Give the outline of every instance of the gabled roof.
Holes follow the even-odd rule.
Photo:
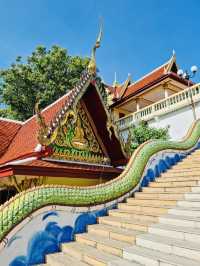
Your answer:
[[[142,88],[148,84],[149,84],[155,80],[156,80],[163,75],[166,74],[165,71],[167,64],[165,64],[154,70],[137,81],[129,86],[128,86],[126,90],[122,96],[124,98],[128,96],[133,93],[137,92],[138,90]]]
[[[1,156],[5,153],[13,139],[17,133],[20,129],[22,125],[22,123],[18,121],[2,118],[0,118],[0,156]]]
[[[159,82],[161,79],[169,77],[169,76],[174,79],[186,85],[188,84],[188,81],[184,79],[179,77],[177,74],[178,67],[176,63],[176,57],[174,53],[173,56],[165,63],[152,71],[133,83],[128,86],[124,89],[125,84],[121,86],[117,86],[116,88],[110,88],[111,94],[112,92],[114,96],[113,98],[115,102],[113,105],[117,105],[119,103],[123,102],[123,100],[133,96],[140,92],[144,89],[148,88],[152,85]]]
[[[105,116],[104,127],[99,128],[100,131],[105,130],[108,132],[100,132],[101,136],[105,139],[103,139],[108,146],[108,152],[112,155],[113,153],[113,161],[121,160],[125,159],[119,140],[116,137],[115,133],[114,131],[110,140],[109,135],[106,125],[109,113],[104,110],[105,106],[102,104],[95,103],[95,99],[90,97],[101,97],[100,92],[95,94],[95,91],[97,88],[98,79],[86,71],[82,75],[78,84],[69,92],[47,107],[41,111],[41,114],[44,119],[45,123],[48,127],[50,131],[49,135],[53,134],[54,130],[58,127],[61,120],[64,114],[68,110],[83,97],[86,92],[89,100],[89,104],[88,108],[91,108],[91,111],[94,115],[97,122],[101,117],[96,116],[99,111],[95,109],[101,109],[101,115]],[[13,160],[26,158],[32,156],[36,156],[39,158],[45,154],[38,151],[34,148],[39,144],[38,137],[39,126],[37,120],[37,116],[35,115],[29,119],[22,124],[15,133],[18,133],[11,140],[7,146],[7,150],[0,159],[0,166],[8,162]],[[44,136],[48,138],[51,136]],[[116,149],[115,154],[113,151]]]
[[[37,122],[36,115],[35,115],[23,123],[15,137],[11,143],[7,151],[0,159],[0,164],[2,164],[6,162],[26,156],[26,155],[34,153],[34,150],[38,143],[37,137],[37,133],[39,129]],[[73,92],[74,91],[71,91],[52,104],[50,105],[42,111],[42,114],[45,119],[46,123],[49,123],[57,112],[58,112],[64,103],[64,102],[68,100],[71,94],[72,96]]]

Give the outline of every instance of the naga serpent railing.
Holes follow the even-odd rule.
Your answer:
[[[159,151],[168,150],[189,150],[197,143],[200,137],[200,120],[197,120],[192,126],[183,140],[178,142],[172,141],[163,141],[161,140],[149,141],[141,145],[133,154],[123,172],[116,178],[108,182],[99,185],[87,187],[75,187],[56,185],[47,185],[33,188],[18,194],[0,207],[0,240],[2,240],[9,231],[26,217],[36,210],[45,206],[50,205],[84,206],[90,206],[100,204],[111,201],[122,196],[132,190],[139,182],[143,174],[146,165],[151,157]]]

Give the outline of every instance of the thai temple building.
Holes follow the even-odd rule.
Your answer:
[[[35,105],[35,115],[23,122],[0,118],[0,266],[26,266],[35,265],[60,266],[64,265],[77,266],[199,266],[200,262],[200,101],[200,85],[192,82],[188,77],[180,72],[174,51],[168,61],[136,81],[132,81],[131,76],[122,84],[118,84],[116,80],[112,85],[105,84],[97,74],[95,54],[100,45],[101,31],[92,50],[91,59],[88,66],[81,75],[79,81],[70,91],[41,111],[39,101]],[[131,129],[144,120],[152,127],[169,127],[170,140],[151,140],[140,145],[131,156],[126,151],[125,146]]]

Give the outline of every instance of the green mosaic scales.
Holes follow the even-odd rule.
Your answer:
[[[140,146],[134,153],[122,174],[110,181],[100,185],[85,187],[80,187],[56,186],[50,185],[37,187],[20,193],[0,207],[0,239],[2,240],[5,236],[14,226],[22,221],[26,217],[36,210],[50,204],[56,205],[77,206],[88,206],[100,204],[106,202],[108,202],[120,197],[134,188],[140,180],[143,174],[145,167],[152,156],[153,155],[160,151],[167,150],[187,150],[192,148],[198,141],[200,137],[200,121],[198,120],[193,125],[184,140],[179,142],[158,140],[154,141],[150,141]]]

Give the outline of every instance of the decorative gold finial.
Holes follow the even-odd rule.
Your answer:
[[[35,111],[37,123],[39,127],[38,134],[38,140],[41,145],[46,144],[47,140],[47,136],[48,128],[45,122],[45,120],[41,113],[39,107],[40,101],[38,98],[37,101],[35,105]]]
[[[115,71],[114,78],[113,87],[116,87],[118,85],[117,80],[117,73]]]
[[[88,65],[88,71],[92,74],[96,74],[96,59],[95,55],[96,53],[96,49],[100,47],[101,39],[102,39],[103,29],[102,20],[100,23],[100,30],[95,44],[93,48],[92,47],[92,52],[90,61]]]

